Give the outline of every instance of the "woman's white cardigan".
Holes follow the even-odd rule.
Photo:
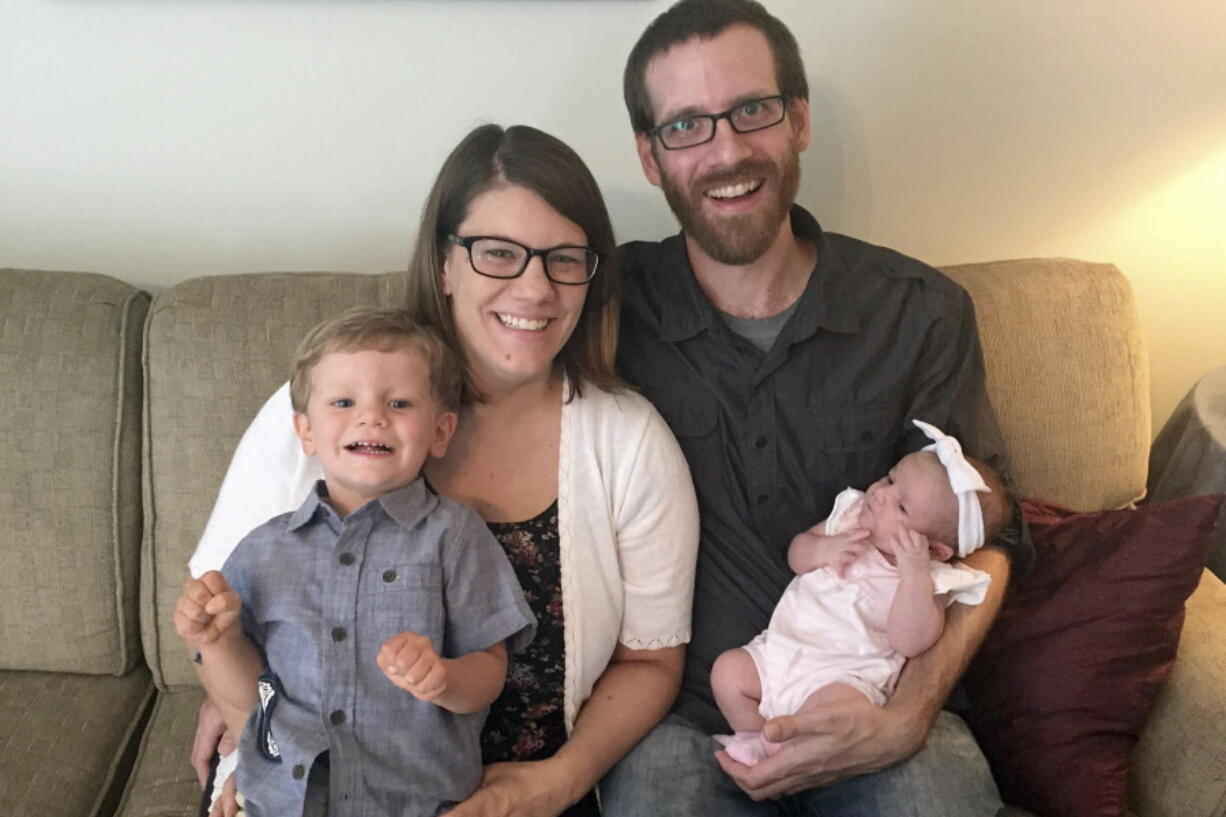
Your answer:
[[[558,517],[566,663],[564,715],[568,732],[618,643],[637,649],[669,647],[688,642],[699,525],[696,499],[686,461],[666,424],[646,399],[634,393],[608,393],[586,382],[581,396],[563,405],[558,478]],[[293,431],[288,385],[283,386],[266,402],[239,442],[202,538],[189,564],[193,576],[221,566],[232,549],[250,530],[278,514],[297,508],[321,473],[318,461],[305,456]]]

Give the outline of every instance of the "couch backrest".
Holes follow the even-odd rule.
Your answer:
[[[148,661],[160,686],[196,683],[172,625],[171,615],[190,555],[203,529],[234,446],[266,397],[287,378],[290,353],[306,331],[318,321],[357,303],[394,305],[403,300],[401,275],[269,273],[191,279],[155,299],[146,330],[145,473],[146,528],[143,551],[142,626]],[[1014,261],[953,267],[944,271],[968,289],[975,301],[988,369],[988,385],[1011,456],[1019,492],[1082,510],[1122,506],[1143,496],[1149,435],[1148,373],[1131,292],[1125,278],[1112,266],[1058,259]]]
[[[150,296],[125,283],[99,274],[13,270],[0,270],[0,528],[0,669],[122,675],[135,664],[140,654],[137,600],[141,516],[139,467],[141,382],[140,341]]]
[[[1130,283],[1114,266],[1067,259],[1033,259],[954,266],[942,270],[968,290],[974,301],[988,375],[988,389],[1008,450],[1019,495],[1049,500],[1078,511],[1123,507],[1142,498],[1145,493],[1148,453],[1151,438],[1148,366]]]
[[[197,683],[172,623],[172,610],[187,571],[187,562],[204,528],[224,472],[239,438],[266,398],[289,377],[290,356],[302,337],[318,322],[358,303],[392,305],[403,303],[403,275],[390,274],[380,276],[337,273],[268,273],[197,278],[178,285],[155,298],[146,329],[146,379],[144,464],[146,525],[142,562],[142,628],[147,659],[159,686]]]

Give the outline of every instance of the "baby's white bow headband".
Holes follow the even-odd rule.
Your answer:
[[[980,474],[965,458],[958,440],[930,424],[914,419],[914,423],[933,443],[925,447],[924,451],[933,451],[947,471],[951,486],[957,498],[959,507],[957,552],[959,557],[965,557],[984,544],[984,526],[982,510],[975,492],[991,492]]]

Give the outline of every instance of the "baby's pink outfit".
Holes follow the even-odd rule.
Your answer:
[[[796,712],[813,691],[837,682],[860,690],[875,706],[883,706],[892,692],[905,659],[890,646],[886,630],[889,609],[900,578],[896,569],[878,549],[870,547],[846,568],[841,579],[831,568],[821,568],[796,576],[781,596],[767,629],[745,646],[757,667],[762,693],[758,712],[767,719]],[[957,564],[931,562],[935,594],[946,594],[946,605],[957,601],[972,605],[981,603],[991,578],[986,573]],[[775,752],[775,746],[765,743],[757,732],[715,737],[736,761],[751,765]],[[826,524],[827,536],[857,527],[863,492],[848,488],[839,494]]]

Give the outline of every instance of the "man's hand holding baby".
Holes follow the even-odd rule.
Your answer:
[[[181,594],[176,604],[174,618],[176,631],[188,646],[197,648],[214,643],[232,629],[238,620],[241,609],[241,600],[238,594],[230,588],[223,575],[217,571],[209,571],[197,579],[189,577],[183,584]]]
[[[803,574],[822,567],[828,567],[841,577],[845,569],[868,548],[869,531],[856,528],[837,534],[826,535],[824,522],[795,536],[789,547],[788,558],[789,566],[795,574]]]
[[[384,644],[376,657],[376,662],[390,681],[420,700],[433,701],[446,692],[448,685],[448,669],[445,662],[436,652],[429,638],[410,631],[404,631],[388,639]]]

